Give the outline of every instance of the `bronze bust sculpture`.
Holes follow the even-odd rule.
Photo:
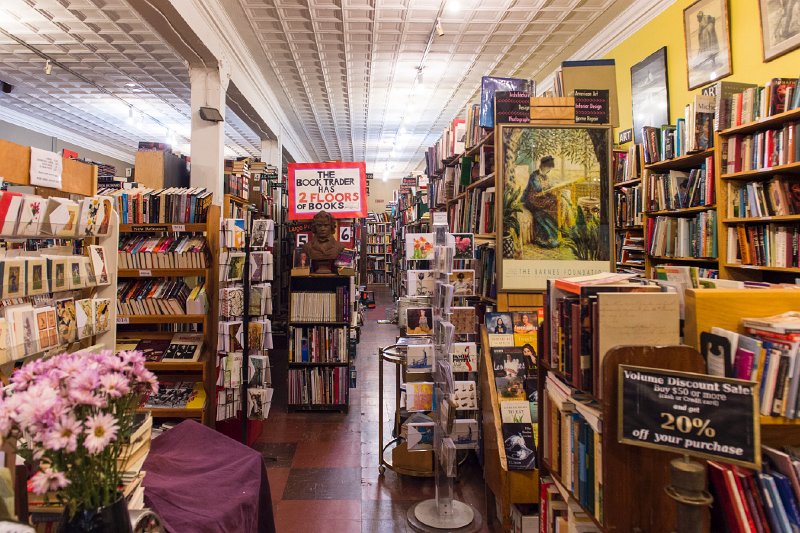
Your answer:
[[[336,226],[333,216],[325,211],[321,211],[314,216],[312,220],[312,227],[313,235],[309,242],[304,245],[303,250],[311,260],[311,269],[312,273],[329,274],[333,272],[333,264],[341,252],[345,248],[342,244],[336,240],[333,234]]]

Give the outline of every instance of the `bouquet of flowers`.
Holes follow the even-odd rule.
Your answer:
[[[121,352],[115,355],[110,351],[88,354],[64,354],[28,363],[14,373],[10,384],[0,397],[0,439],[16,439],[18,453],[38,468],[31,480],[32,491],[38,494],[57,492],[57,498],[72,514],[82,509],[95,509],[112,505],[119,497],[123,461],[118,461],[133,430],[134,416],[142,394],[157,392],[158,386],[155,376],[144,367],[144,358],[140,352]]]

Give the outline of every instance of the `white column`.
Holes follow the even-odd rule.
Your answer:
[[[191,104],[191,187],[205,187],[213,193],[214,203],[221,206],[223,198],[224,138],[224,122],[210,122],[200,118],[199,109],[204,106],[217,109],[223,117],[225,116],[227,87],[230,79],[229,74],[220,67],[204,68],[190,66]]]
[[[282,143],[279,136],[276,140],[268,139],[261,140],[261,161],[273,166],[277,167],[280,175],[283,160],[282,147]]]

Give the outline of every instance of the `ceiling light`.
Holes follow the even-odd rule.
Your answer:
[[[404,127],[400,127],[398,131],[398,135],[402,136],[406,134],[407,132],[406,128]]]
[[[138,86],[136,85],[138,84],[130,82],[132,83],[128,83],[124,85],[127,87],[131,87],[130,88]]]
[[[50,75],[52,72],[52,67],[53,67],[51,59],[47,59],[44,69],[44,71],[46,75]]]
[[[446,6],[446,11],[452,13],[457,13],[461,11],[461,4],[460,0],[448,0]]]
[[[441,37],[445,35],[445,32],[441,23],[441,19],[437,19],[435,28],[436,30],[437,35]]]
[[[388,179],[388,172],[384,172],[381,178],[383,182],[386,182]]]
[[[134,111],[132,106],[128,106],[128,116],[126,121],[129,125],[133,125],[134,123]]]

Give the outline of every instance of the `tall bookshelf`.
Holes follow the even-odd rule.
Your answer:
[[[287,380],[288,410],[293,411],[347,411],[349,406],[350,367],[351,361],[349,348],[354,306],[354,280],[353,276],[327,275],[292,275],[290,282],[288,333],[288,375]],[[324,308],[325,316],[318,315]]]
[[[788,163],[775,165],[767,163],[758,168],[728,172],[726,166],[728,157],[727,148],[733,139],[762,134],[770,131],[781,130],[785,127],[793,127],[796,133],[800,117],[800,109],[794,109],[753,122],[718,132],[716,156],[718,201],[720,207],[719,234],[721,277],[743,281],[791,282],[800,272],[800,267],[776,259],[775,230],[785,227],[790,232],[797,230],[800,225],[800,214],[772,215],[739,217],[729,211],[729,205],[732,201],[732,191],[749,183],[755,183],[764,188],[764,194],[771,200],[767,183],[774,178],[789,182],[796,182],[800,177],[800,159],[796,159],[793,154],[788,154]],[[742,231],[746,234],[748,243],[752,243],[754,237],[761,240],[760,247],[772,250],[770,260],[752,261],[757,264],[745,264],[739,251],[729,248],[737,243],[729,233]],[[759,230],[766,232],[758,236]]]
[[[145,367],[157,374],[159,380],[202,382],[206,397],[205,406],[201,409],[169,408],[149,410],[154,418],[183,419],[188,418],[200,420],[207,425],[213,425],[215,419],[216,377],[215,366],[216,329],[210,321],[211,313],[201,314],[161,315],[116,315],[117,338],[127,340],[158,339],[169,339],[178,331],[194,331],[203,333],[204,343],[199,361],[175,362],[148,362]],[[189,234],[204,234],[211,257],[207,258],[207,268],[177,269],[119,269],[118,274],[120,279],[151,278],[172,279],[183,278],[189,285],[204,284],[209,309],[216,309],[217,294],[215,282],[218,278],[216,252],[219,248],[218,242],[220,207],[212,205],[207,212],[206,222],[186,224],[120,224],[119,235],[142,234],[157,236],[181,236]]]
[[[367,284],[374,285],[389,285],[391,275],[393,271],[392,258],[392,226],[385,214],[373,214],[374,216],[367,219],[367,230],[365,234],[367,253]]]
[[[715,147],[683,156],[645,165],[642,179],[644,204],[643,217],[643,225],[645,241],[645,258],[646,276],[652,277],[654,267],[658,265],[673,264],[698,266],[710,269],[718,269],[718,240],[716,202],[709,202],[689,207],[662,209],[653,207],[652,202],[660,192],[656,190],[657,176],[669,175],[670,171],[689,172],[695,169],[705,168],[708,163],[715,158]],[[657,226],[661,223],[678,225],[705,224],[705,238],[715,240],[716,244],[708,241],[707,252],[695,251],[688,253],[678,253],[674,250],[655,254],[651,244],[656,237]],[[665,234],[670,239],[673,229],[664,228]],[[699,243],[700,236],[689,239],[693,243]]]

